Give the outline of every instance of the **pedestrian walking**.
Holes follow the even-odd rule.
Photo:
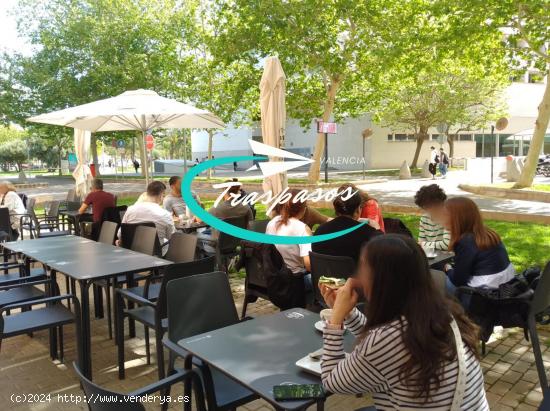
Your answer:
[[[429,171],[432,175],[432,179],[435,179],[435,177],[437,173],[437,165],[439,162],[439,157],[437,151],[434,146],[429,147],[431,150],[429,164]]]
[[[439,159],[439,170],[441,174],[442,178],[446,178],[449,162],[449,158],[442,147],[440,148]]]
[[[138,172],[140,165],[138,161],[136,160],[138,159],[133,159],[133,165],[136,173],[138,173]]]

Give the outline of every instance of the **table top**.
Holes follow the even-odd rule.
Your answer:
[[[97,242],[73,235],[34,239],[3,243],[4,247],[15,252],[20,252],[48,266],[57,271],[77,280],[97,279],[110,277],[121,274],[138,272],[169,265],[170,261],[147,255],[123,248]]]
[[[322,335],[314,329],[314,323],[320,319],[319,314],[297,308],[270,315],[263,316],[210,332],[180,340],[178,344],[191,353],[247,387],[275,406],[283,409],[292,410],[298,409],[315,402],[311,400],[277,402],[273,397],[273,386],[286,383],[305,384],[320,384],[320,378],[302,370],[295,365],[297,360],[322,347]],[[354,340],[350,333],[346,333],[346,350],[351,350]]]
[[[435,250],[436,256],[437,257],[428,259],[430,267],[431,266],[432,267],[435,265],[440,265],[451,261],[454,257],[454,253],[452,252],[447,251]]]
[[[60,215],[73,216],[86,215],[92,215],[92,213],[87,210],[83,213],[79,213],[79,210],[63,210],[59,211],[59,213]]]

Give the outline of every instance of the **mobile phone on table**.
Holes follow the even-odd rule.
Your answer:
[[[288,385],[277,385],[273,387],[273,391],[275,400],[280,401],[300,400],[311,399],[322,399],[326,396],[323,387],[319,384],[290,384]]]

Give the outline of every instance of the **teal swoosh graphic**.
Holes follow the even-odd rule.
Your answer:
[[[182,197],[193,214],[212,227],[227,234],[246,240],[254,242],[272,244],[284,244],[289,245],[315,243],[330,240],[347,234],[357,229],[366,223],[361,223],[353,227],[332,233],[313,236],[282,236],[260,233],[237,227],[226,222],[210,214],[199,205],[193,197],[191,193],[192,182],[194,178],[204,171],[216,166],[234,162],[256,160],[266,160],[265,156],[233,156],[210,160],[198,164],[192,167],[183,178],[181,185]]]

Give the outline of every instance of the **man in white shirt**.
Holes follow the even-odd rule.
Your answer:
[[[161,181],[152,181],[147,187],[146,195],[143,200],[129,207],[123,217],[122,223],[134,223],[153,222],[156,228],[160,243],[165,244],[176,230],[171,214],[162,207],[164,194],[166,187]]]

